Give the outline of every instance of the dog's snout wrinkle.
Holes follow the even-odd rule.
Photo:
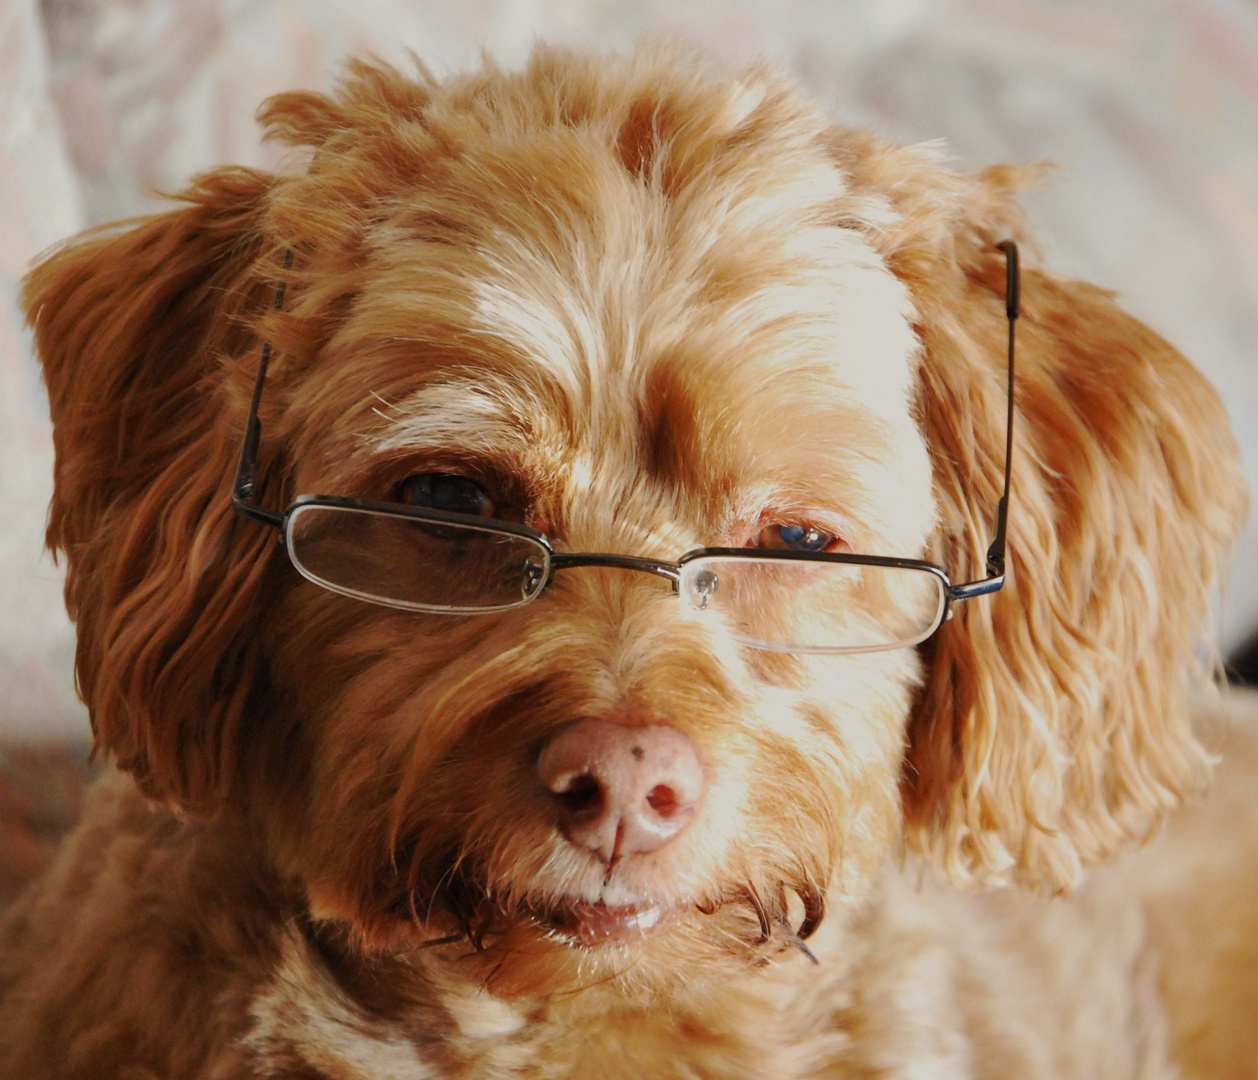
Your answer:
[[[628,726],[600,718],[585,718],[569,725],[556,734],[542,750],[537,763],[537,776],[551,797],[561,831],[571,844],[590,850],[609,866],[629,855],[655,852],[677,837],[693,819],[704,788],[703,770],[692,742],[676,729],[661,725],[646,727]]]

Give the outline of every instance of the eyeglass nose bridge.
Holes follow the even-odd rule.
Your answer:
[[[640,557],[598,553],[553,553],[550,558],[551,574],[562,569],[590,566],[627,570],[646,573],[665,578],[671,582],[673,592],[678,594],[680,587],[680,568],[677,563]]]

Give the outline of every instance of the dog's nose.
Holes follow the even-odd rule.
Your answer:
[[[544,748],[537,762],[537,775],[553,799],[562,832],[572,844],[592,850],[609,866],[626,855],[656,851],[682,832],[693,818],[703,790],[703,771],[690,739],[667,726],[628,726],[597,718],[585,718],[562,729]]]

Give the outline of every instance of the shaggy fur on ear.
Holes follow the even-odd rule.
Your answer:
[[[228,168],[206,176],[181,196],[187,207],[150,219],[104,228],[56,252],[29,275],[23,292],[49,389],[56,453],[55,484],[46,541],[67,560],[66,602],[78,625],[76,679],[89,707],[97,748],[115,757],[151,797],[208,810],[232,787],[242,723],[262,670],[251,630],[270,537],[236,519],[228,497],[241,424],[227,409],[220,358],[254,341],[243,319],[257,313],[266,285],[251,289],[251,273],[264,247],[259,226],[272,179],[258,173]]]
[[[1191,705],[1214,693],[1214,671],[1203,657],[1203,617],[1248,504],[1225,409],[1206,380],[1164,340],[1124,312],[1099,288],[1026,267],[1017,332],[1016,409],[1007,583],[987,600],[959,605],[955,617],[925,648],[927,680],[910,722],[903,788],[910,845],[927,853],[956,883],[997,884],[1012,881],[1051,893],[1074,888],[1083,870],[1134,840],[1145,839],[1182,797],[1203,790],[1211,762],[1193,730]],[[944,170],[922,149],[887,147],[846,131],[834,146],[856,184],[885,195],[897,212],[891,227],[873,231],[872,240],[913,293],[923,347],[920,389],[921,420],[932,452],[941,525],[933,556],[959,580],[981,579],[995,520],[1005,442],[1005,263],[994,242],[1022,234],[1013,195],[1036,174],[998,166],[970,180]]]

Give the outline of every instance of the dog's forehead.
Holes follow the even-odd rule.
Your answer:
[[[620,130],[557,125],[514,135],[470,138],[440,162],[429,162],[421,181],[377,201],[356,302],[319,364],[320,398],[362,422],[323,424],[328,439],[352,436],[355,444],[323,449],[324,458],[434,451],[514,459],[548,454],[557,472],[592,475],[607,463],[674,473],[669,479],[712,487],[759,473],[760,484],[849,481],[869,492],[924,474],[911,400],[918,347],[908,292],[871,248],[864,232],[884,209],[855,194],[820,139],[725,141],[685,169],[631,167]],[[919,509],[925,500],[917,482],[900,501]],[[735,118],[754,106],[754,95],[732,112]],[[727,476],[710,471],[723,461]]]
[[[389,215],[372,229],[363,290],[337,344],[365,365],[372,354],[386,357],[391,403],[454,405],[448,383],[466,386],[468,421],[481,423],[491,399],[509,412],[550,415],[571,434],[584,429],[603,438],[630,416],[650,427],[688,398],[692,407],[718,410],[752,437],[779,405],[788,404],[801,429],[812,415],[824,431],[851,415],[896,422],[906,410],[916,349],[907,294],[856,229],[836,224],[850,203],[843,175],[819,153],[796,153],[792,160],[768,162],[755,154],[671,190],[627,171],[616,147],[565,129],[466,150],[435,181],[397,197]]]

